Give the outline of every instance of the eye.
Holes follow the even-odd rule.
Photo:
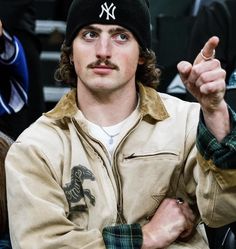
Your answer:
[[[98,36],[98,34],[94,31],[86,31],[82,34],[83,38],[83,39],[88,40],[88,41],[96,39]]]
[[[129,35],[125,33],[117,33],[119,34],[115,34],[114,39],[115,40],[119,42],[124,42],[129,40]]]

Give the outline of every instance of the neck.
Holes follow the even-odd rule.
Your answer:
[[[78,88],[77,92],[78,100],[78,104],[80,109],[88,120],[100,126],[109,126],[114,125],[120,122],[129,116],[133,112],[136,107],[138,101],[137,96],[135,85],[132,87],[128,87],[119,91],[118,90],[113,92],[107,93],[93,94],[90,92],[84,92],[82,88]]]

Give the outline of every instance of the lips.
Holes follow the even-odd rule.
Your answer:
[[[113,66],[101,65],[97,65],[92,67],[94,69],[98,68],[103,69],[114,69],[114,67]]]
[[[94,73],[96,74],[105,75],[111,73],[114,69],[114,67],[103,65],[100,65],[92,67]]]

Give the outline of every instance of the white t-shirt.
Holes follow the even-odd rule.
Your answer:
[[[139,104],[138,104],[134,111],[125,119],[119,123],[111,126],[103,127],[100,126],[94,123],[93,123],[86,119],[88,125],[88,129],[91,136],[92,136],[98,140],[105,146],[108,151],[111,157],[113,153],[119,140],[124,136],[126,132],[130,127],[134,119],[137,119],[139,114],[138,109]]]

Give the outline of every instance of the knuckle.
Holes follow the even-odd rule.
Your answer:
[[[202,73],[199,78],[200,80],[200,81],[204,82],[208,82],[209,81],[209,77],[208,73]]]
[[[199,74],[199,69],[198,65],[194,66],[193,65],[192,71],[192,75],[194,75],[194,76]]]

